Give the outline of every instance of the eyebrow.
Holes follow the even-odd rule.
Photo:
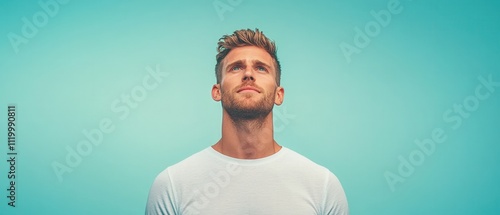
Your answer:
[[[227,65],[225,71],[229,71],[227,70],[229,69],[236,65],[244,65],[244,61],[242,60],[238,60],[236,61],[231,63]]]
[[[271,66],[259,60],[253,60],[252,62],[254,65],[263,66],[267,68],[269,71],[271,68]]]
[[[228,71],[228,69],[229,69],[236,65],[244,65],[245,63],[245,61],[243,60],[239,60],[235,61],[231,63],[226,66],[226,70],[224,71]],[[270,69],[271,69],[271,66],[259,60],[252,60],[252,64],[254,65],[267,67],[265,68]]]

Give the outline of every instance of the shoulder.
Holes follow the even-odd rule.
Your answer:
[[[313,173],[316,174],[321,174],[319,175],[325,176],[329,174],[332,174],[329,169],[319,164],[318,164],[305,156],[291,149],[287,148],[282,148],[286,150],[287,150],[285,161],[289,164],[287,165],[292,165],[296,167],[297,169],[301,169],[308,172],[309,174]]]
[[[207,148],[206,148],[202,150],[170,166],[169,166],[161,172],[159,173],[155,180],[156,181],[162,181],[166,182],[166,181],[170,182],[172,176],[178,176],[179,174],[182,175],[183,173],[187,173],[191,172],[191,173],[196,169],[202,168],[204,163],[205,165],[210,158],[207,151]]]
[[[199,174],[198,168],[204,168],[200,164],[206,163],[206,150],[202,150],[173,165],[169,166],[157,175],[150,189],[146,210],[148,214],[175,214],[178,209],[178,205],[179,195],[182,195],[182,186],[179,186],[178,182],[182,182],[192,178],[197,178],[195,174]]]
[[[335,174],[327,168],[318,164],[306,157],[290,149],[286,149],[288,150],[285,162],[294,169],[296,175],[301,175],[297,178],[300,178],[308,184],[308,189],[313,189],[318,196],[317,197],[321,203],[321,207],[322,214],[329,214],[335,215],[339,214],[344,215],[349,214],[347,201],[344,190],[339,180]]]
[[[342,189],[341,183],[335,174],[329,169],[294,151],[290,149],[286,148],[287,152],[287,155],[284,163],[294,170],[296,175],[300,175],[307,176],[308,179],[311,179],[318,183],[322,185],[321,189]]]

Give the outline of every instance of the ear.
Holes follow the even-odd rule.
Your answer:
[[[280,87],[277,87],[275,98],[275,104],[279,106],[280,105],[283,103],[284,97],[284,88],[279,86]]]
[[[212,99],[216,101],[220,101],[221,99],[221,97],[220,84],[214,84],[212,88],[211,95],[212,93]]]

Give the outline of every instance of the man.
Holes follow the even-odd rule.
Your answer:
[[[168,168],[159,174],[151,187],[145,214],[156,214],[183,215],[192,214],[215,215],[236,215],[241,214],[274,215],[294,214],[307,215],[319,214],[324,215],[345,215],[349,214],[346,197],[339,181],[329,170],[316,164],[295,152],[278,144],[273,138],[273,118],[272,111],[274,104],[281,105],[284,98],[284,89],[280,85],[281,68],[277,56],[275,44],[260,31],[247,29],[235,31],[232,35],[225,35],[218,42],[217,62],[215,67],[217,83],[212,88],[212,98],[216,101],[221,101],[223,109],[222,124],[222,137],[217,143]]]

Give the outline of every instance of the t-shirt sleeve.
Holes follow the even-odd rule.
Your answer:
[[[346,197],[345,193],[340,182],[336,176],[332,173],[328,171],[327,177],[325,185],[325,193],[323,215],[349,215],[348,203]]]
[[[146,206],[145,215],[177,215],[176,210],[175,197],[171,179],[169,174],[168,169],[158,175],[155,180],[150,190]]]

